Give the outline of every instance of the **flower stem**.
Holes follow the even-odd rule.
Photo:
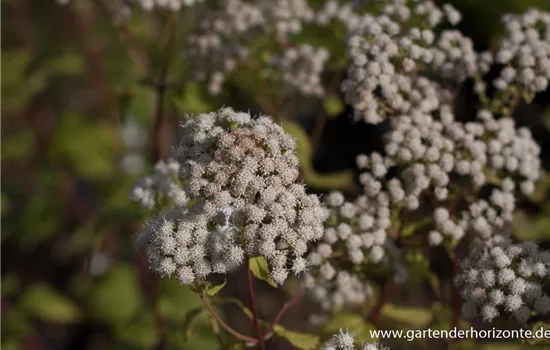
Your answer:
[[[247,269],[248,279],[248,290],[251,309],[253,316],[253,324],[257,334],[257,339],[260,350],[265,350],[264,336],[263,335],[260,328],[259,321],[258,312],[257,312],[255,296],[253,284],[253,279],[252,272],[249,265]]]
[[[252,337],[247,336],[240,333],[235,330],[225,323],[218,314],[214,311],[207,298],[206,294],[201,294],[200,297],[202,301],[205,306],[207,311],[220,325],[223,328],[229,333],[236,338],[252,344],[258,343],[258,340]]]
[[[297,302],[301,299],[303,298],[306,293],[303,289],[302,291],[298,293],[294,296],[289,301],[284,304],[278,312],[269,326],[265,334],[267,336],[263,338],[265,338],[272,332],[273,332],[275,326],[280,320],[286,311]]]

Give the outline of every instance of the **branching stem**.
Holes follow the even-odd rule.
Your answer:
[[[259,321],[259,317],[256,306],[255,293],[254,294],[253,279],[252,272],[249,265],[247,269],[248,279],[248,291],[250,303],[251,310],[253,317],[253,324],[256,331],[258,344],[261,350],[265,350],[264,336],[261,331]]]

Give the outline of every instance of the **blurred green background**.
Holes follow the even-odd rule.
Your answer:
[[[177,124],[183,115],[214,110],[224,105],[272,115],[297,137],[304,180],[316,193],[338,188],[352,195],[355,190],[354,157],[359,153],[377,148],[376,140],[365,136],[379,134],[379,129],[353,124],[338,92],[338,82],[345,72],[344,32],[307,30],[295,41],[322,44],[342,54],[331,61],[323,78],[329,92],[326,100],[284,100],[281,86],[265,83],[252,68],[240,68],[228,80],[220,96],[210,96],[204,85],[190,81],[188,61],[182,59],[186,35],[199,13],[185,10],[175,15],[160,11],[149,15],[136,10],[127,24],[118,23],[98,0],[78,1],[70,6],[59,6],[54,0],[3,0],[1,4],[2,22],[2,105],[1,151],[2,173],[1,204],[2,226],[2,349],[216,349],[217,343],[204,312],[189,324],[188,312],[200,306],[200,300],[190,290],[169,279],[158,279],[149,273],[146,258],[133,244],[133,233],[140,229],[145,213],[127,198],[135,179],[147,173],[157,159],[168,157],[177,133]],[[494,47],[501,29],[500,16],[507,12],[521,12],[531,6],[549,10],[549,0],[451,0],[465,17],[459,28],[473,39],[478,50]],[[533,201],[523,203],[516,222],[519,238],[550,242],[550,204],[548,200],[549,179],[542,180]],[[518,124],[530,126],[543,148],[543,159],[546,170],[550,169],[550,96],[548,92],[539,95],[531,106],[520,105],[516,114]],[[286,297],[285,292],[261,285],[261,318],[270,319]],[[307,313],[315,307],[304,303],[282,319],[288,329],[308,330]],[[249,326],[236,307],[223,308],[245,333]],[[247,287],[235,282],[221,294],[242,298]],[[355,318],[347,314],[331,322],[334,329],[356,322]],[[290,344],[282,342],[272,348],[289,349]],[[241,271],[236,273],[234,281],[245,278]]]

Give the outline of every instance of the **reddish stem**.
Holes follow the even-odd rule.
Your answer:
[[[389,299],[393,293],[395,288],[393,287],[389,287],[388,283],[384,285],[380,291],[377,303],[375,305],[371,311],[368,317],[369,322],[370,320],[375,326],[377,322],[377,320],[384,306]]]
[[[270,334],[273,330],[275,326],[280,320],[286,311],[292,306],[305,296],[306,293],[303,289],[302,291],[298,293],[290,300],[284,304],[278,312],[269,326],[265,334],[266,336]]]
[[[451,280],[452,286],[451,298],[452,316],[452,322],[453,326],[457,326],[459,322],[461,311],[461,298],[459,293],[454,283],[455,276],[456,276],[459,270],[458,264],[455,257],[452,263],[452,282]]]
[[[225,323],[217,313],[213,309],[207,299],[206,295],[202,294],[200,297],[208,312],[225,330],[236,338],[252,344],[258,343],[258,339],[244,335],[238,332]]]
[[[259,319],[256,306],[255,293],[254,294],[253,279],[252,272],[249,265],[247,269],[248,277],[248,291],[251,309],[253,316],[253,324],[257,334],[257,339],[260,350],[265,350],[264,336],[261,331],[259,323]]]

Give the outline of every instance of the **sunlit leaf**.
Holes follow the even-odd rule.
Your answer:
[[[89,299],[89,307],[91,315],[95,318],[108,323],[115,324],[125,324],[135,316],[139,312],[143,302],[141,293],[137,282],[135,270],[127,264],[121,264],[110,271],[107,275],[103,276],[97,281]]]
[[[62,324],[71,323],[79,319],[81,315],[80,311],[76,305],[67,297],[45,285],[37,285],[27,289],[20,300],[21,307],[29,314],[42,320]]]
[[[268,283],[273,287],[277,287],[277,284],[270,279],[270,274],[268,264],[264,257],[259,257],[249,258],[249,267],[251,271],[255,277]]]
[[[319,344],[320,340],[319,336],[313,334],[290,331],[281,326],[277,324],[274,328],[274,333],[278,336],[282,337],[288,340],[296,349],[307,350],[316,348]]]

